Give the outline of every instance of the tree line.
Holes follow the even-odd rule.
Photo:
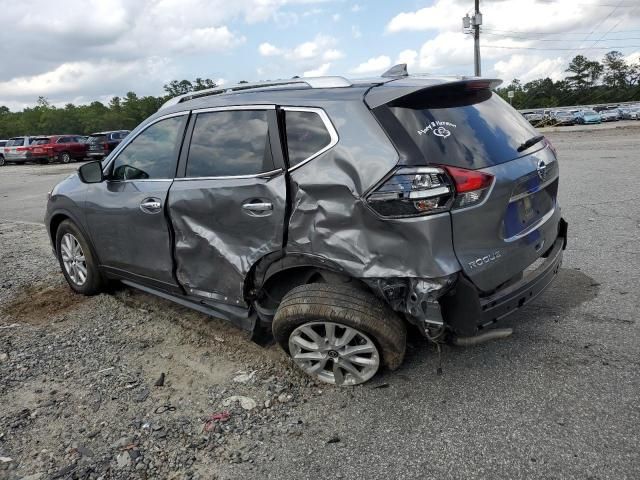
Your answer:
[[[52,106],[45,97],[39,97],[36,106],[27,108],[20,112],[12,112],[5,106],[0,106],[0,138],[4,139],[21,135],[46,135],[70,133],[85,134],[107,130],[132,129],[145,119],[157,111],[164,102],[173,96],[218,86],[213,80],[206,78],[197,78],[193,81],[185,80],[174,80],[164,86],[165,96],[139,96],[133,92],[129,92],[123,97],[113,97],[107,105],[97,100],[87,105],[76,105],[69,103],[62,107]]]
[[[573,58],[565,71],[566,75],[564,79],[555,82],[550,78],[541,78],[522,84],[521,80],[515,79],[506,87],[498,88],[497,92],[508,102],[508,92],[513,91],[512,105],[518,109],[541,108],[551,108],[564,106],[622,102],[629,101],[640,101],[640,59],[635,64],[625,61],[623,54],[618,51],[612,51],[605,54],[601,61],[593,60],[579,54]]]

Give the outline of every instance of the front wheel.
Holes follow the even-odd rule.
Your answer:
[[[354,385],[363,383],[371,379],[383,363],[392,370],[399,367],[403,360],[406,344],[406,328],[401,319],[380,300],[370,293],[350,286],[314,283],[296,287],[284,296],[274,318],[272,328],[275,339],[292,358],[295,364],[307,374],[322,382],[339,385]]]
[[[70,154],[67,152],[62,152],[59,156],[59,161],[64,164],[66,164],[70,163],[72,159],[71,158]]]
[[[69,285],[75,292],[87,295],[92,295],[100,292],[103,285],[103,280],[98,268],[98,264],[87,242],[82,233],[74,223],[69,220],[65,220],[60,224],[56,233],[56,251],[59,263],[63,273]]]

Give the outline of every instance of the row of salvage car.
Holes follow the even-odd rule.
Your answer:
[[[81,161],[88,158],[95,159],[100,159],[106,156],[129,134],[129,130],[118,130],[93,133],[87,136],[72,134],[59,135],[21,136],[13,137],[7,140],[0,140],[0,166],[10,163],[22,164],[29,162],[44,164],[56,162],[67,163],[74,161]]]
[[[535,127],[551,126],[597,124],[604,122],[623,120],[640,120],[640,106],[633,105],[629,106],[618,106],[572,109],[529,111],[522,112],[523,116]]]

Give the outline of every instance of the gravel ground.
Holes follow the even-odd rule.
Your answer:
[[[561,199],[571,235],[563,269],[552,289],[503,324],[516,330],[511,338],[471,348],[444,347],[441,354],[412,332],[406,361],[398,372],[381,374],[366,386],[340,389],[313,384],[293,369],[276,347],[261,348],[246,340],[246,335],[222,322],[125,288],[91,298],[75,296],[66,288],[41,226],[0,218],[0,478],[245,478],[511,478],[640,479],[640,383],[638,238],[640,227],[640,190],[637,179],[640,128],[620,128],[608,130],[549,133],[561,157]],[[8,201],[20,204],[20,189],[8,193]],[[164,372],[164,386],[156,385]],[[435,373],[441,361],[443,375]],[[7,192],[0,177],[0,192]]]

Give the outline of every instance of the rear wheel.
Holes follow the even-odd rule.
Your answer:
[[[72,159],[69,153],[67,152],[62,152],[58,157],[60,162],[66,164],[70,163]]]
[[[92,295],[100,292],[103,285],[103,280],[98,268],[98,264],[87,242],[82,233],[74,223],[69,220],[65,220],[60,224],[56,233],[56,253],[63,273],[70,287],[78,293],[86,295]]]
[[[275,315],[272,326],[274,337],[281,347],[290,354],[295,364],[306,373],[320,381],[340,385],[354,385],[366,382],[375,375],[383,363],[393,370],[403,362],[406,343],[406,329],[402,320],[381,301],[368,292],[343,285],[333,285],[322,283],[314,283],[297,287],[285,295]]]
[[[5,160],[4,156],[0,155],[0,166],[4,166],[5,164]]]

